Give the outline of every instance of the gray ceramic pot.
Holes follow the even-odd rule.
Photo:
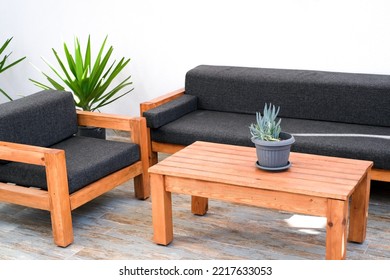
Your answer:
[[[280,135],[281,141],[264,141],[252,138],[252,142],[255,144],[258,161],[258,165],[262,167],[269,168],[281,168],[287,166],[289,163],[289,158],[291,146],[295,141],[293,135],[281,131]]]

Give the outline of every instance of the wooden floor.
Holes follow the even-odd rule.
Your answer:
[[[152,260],[164,259],[171,260],[184,260],[197,259],[201,260],[252,259],[282,260],[297,259],[325,259],[325,219],[318,217],[311,217],[241,205],[210,200],[208,214],[202,217],[192,215],[190,209],[190,196],[173,195],[174,241],[167,247],[154,244],[152,240],[151,199],[143,201],[135,200],[131,181],[116,189],[73,211],[73,220],[75,240],[73,244],[66,248],[56,247],[53,243],[49,212],[4,203],[0,203],[0,260],[28,260],[32,259],[47,260],[66,259],[99,260],[121,260],[125,259]],[[390,260],[390,184],[374,183],[371,192],[368,222],[367,239],[363,244],[347,243],[347,259],[359,259],[370,260],[375,259]]]

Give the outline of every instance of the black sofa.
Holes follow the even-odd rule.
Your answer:
[[[362,74],[299,70],[201,65],[187,72],[185,82],[185,88],[141,104],[141,114],[146,117],[150,135],[152,155],[151,164],[156,161],[156,152],[166,152],[171,153],[198,140],[246,146],[254,146],[250,139],[249,125],[255,121],[255,113],[263,110],[265,103],[270,103],[281,107],[280,112],[282,130],[293,134],[296,139],[291,151],[374,161],[372,179],[390,182],[390,75]]]

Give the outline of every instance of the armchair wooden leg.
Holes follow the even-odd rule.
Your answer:
[[[53,234],[55,244],[62,247],[65,247],[69,245],[73,242],[73,233],[70,202],[65,159],[65,155],[64,151],[57,151],[54,153],[47,153],[45,156],[46,173],[48,188],[50,199],[50,210]]]
[[[149,181],[150,181],[148,172],[147,174],[143,173],[144,174],[139,175],[134,178],[134,187],[135,197],[142,200],[147,199],[149,196],[150,198],[150,185]]]
[[[152,166],[158,163],[158,153],[153,151],[151,152],[150,153],[150,166]]]

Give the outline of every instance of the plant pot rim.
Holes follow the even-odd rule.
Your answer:
[[[292,145],[295,141],[295,139],[293,135],[286,132],[281,132],[280,135],[281,140],[279,141],[265,141],[263,140],[257,139],[254,137],[251,138],[251,140],[254,144],[258,145],[267,146],[272,146],[276,147],[283,146]]]

